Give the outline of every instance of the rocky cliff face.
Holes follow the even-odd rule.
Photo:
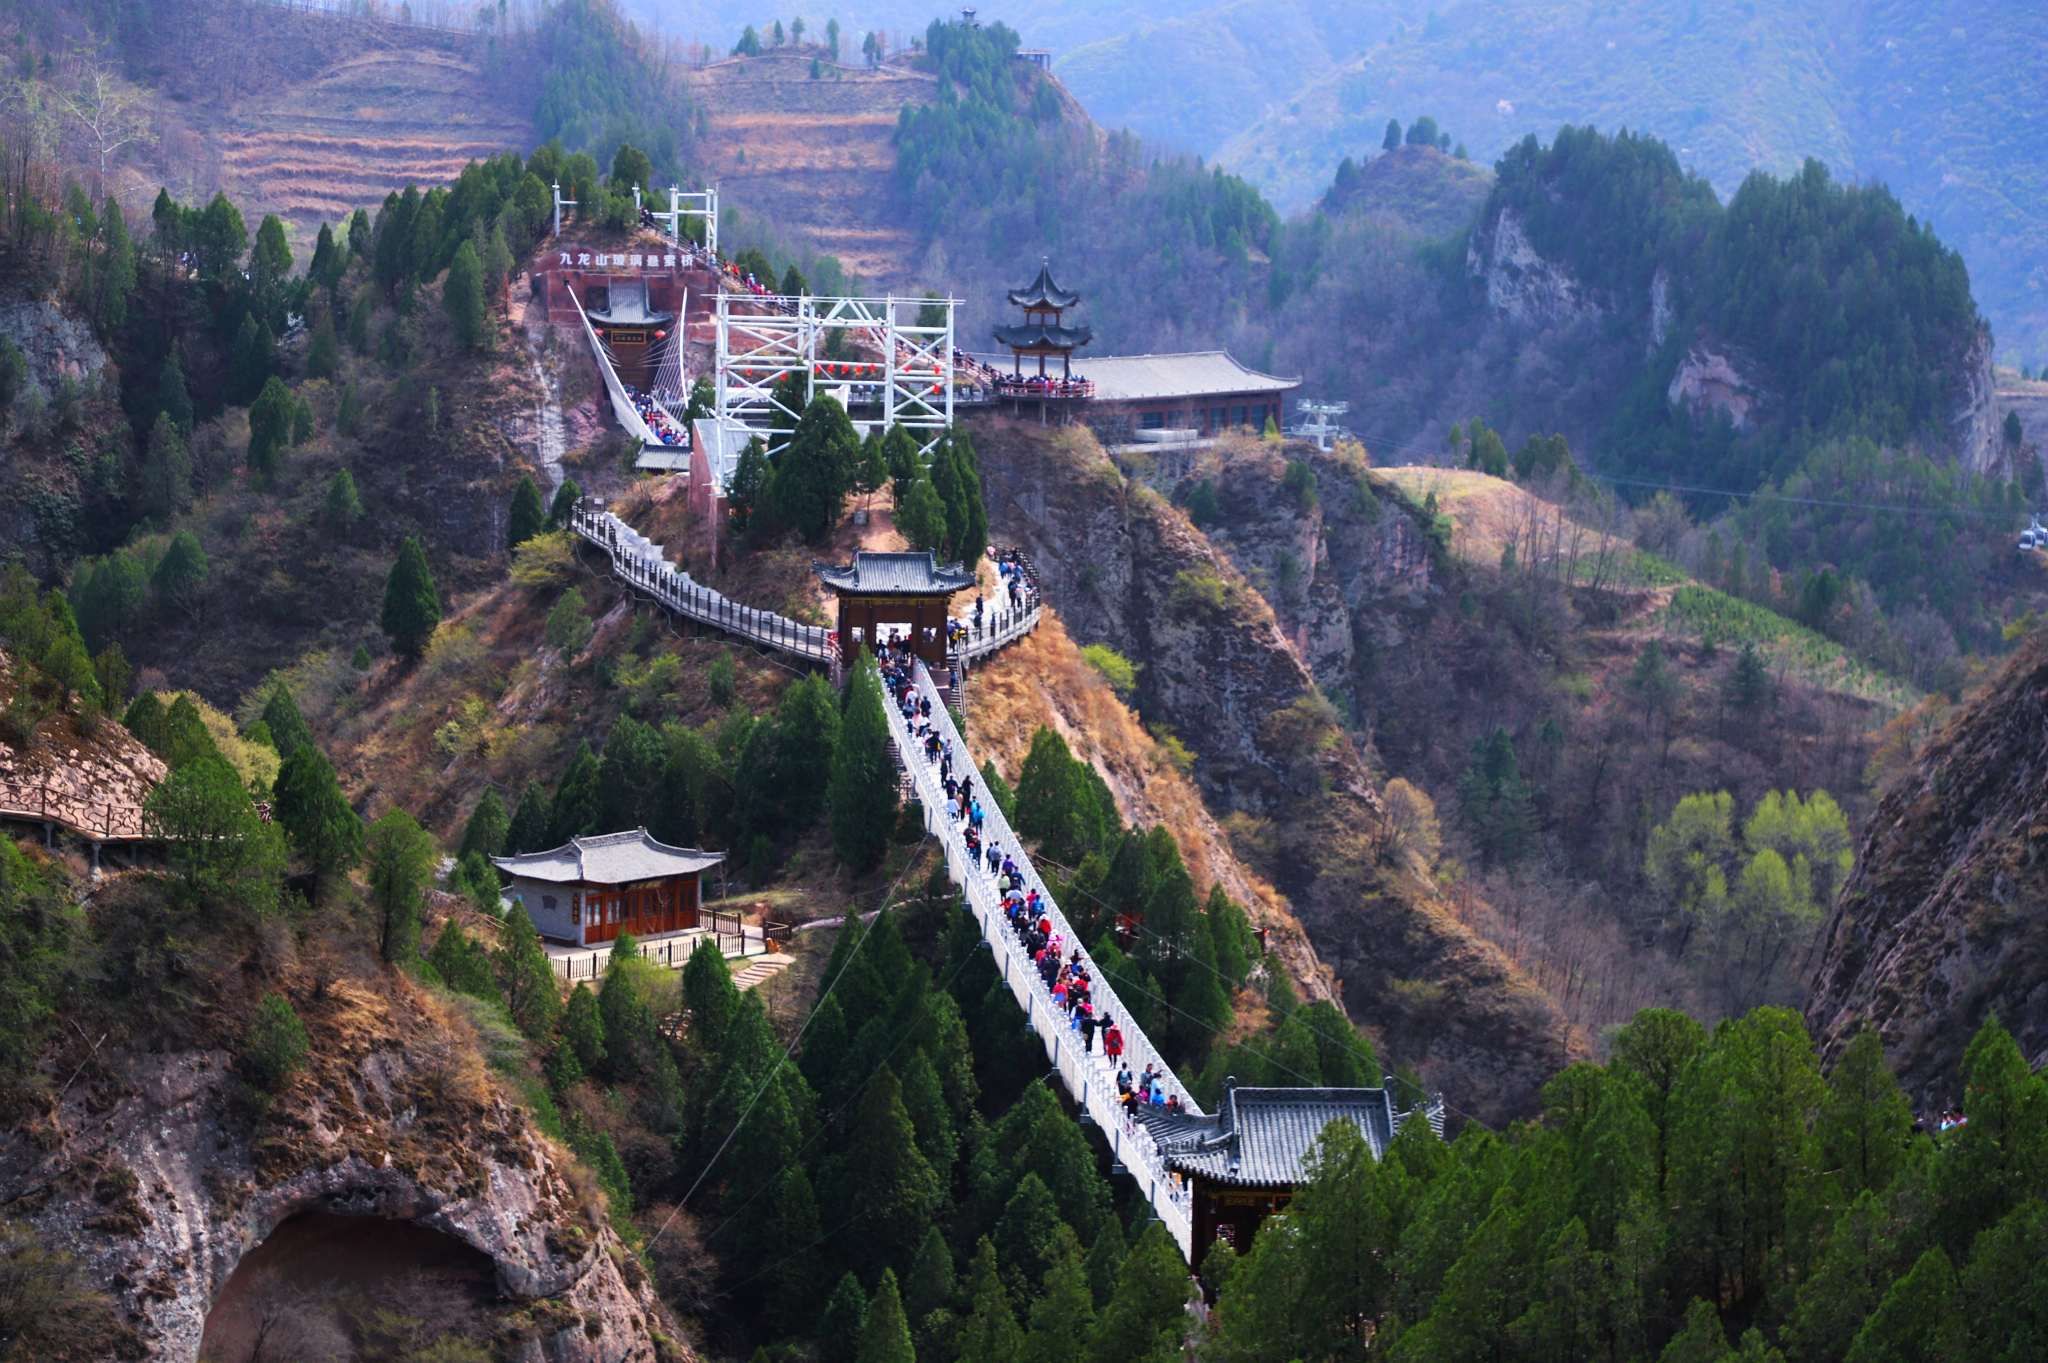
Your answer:
[[[1899,1077],[1918,1105],[1961,1101],[1960,1059],[1977,1027],[1995,1013],[2036,1068],[2048,1062],[2048,779],[2048,639],[2037,637],[2018,653],[1986,694],[1963,708],[1917,757],[1910,775],[1879,804],[1824,936],[1808,1018],[1827,1055],[1838,1054],[1859,1029],[1876,1027]]]
[[[498,1300],[489,1313],[498,1356],[529,1363],[678,1359],[691,1356],[636,1260],[622,1250],[586,1177],[499,1090],[460,1015],[395,975],[362,976],[333,958],[305,961],[282,983],[304,1019],[311,1042],[310,1067],[266,1105],[237,1077],[230,1052],[217,1045],[151,1047],[153,1037],[97,1034],[58,1059],[58,1097],[0,1134],[0,1207],[32,1225],[47,1243],[75,1253],[113,1294],[129,1332],[125,1357],[187,1361],[199,1358],[210,1310],[237,1269],[286,1219],[304,1211],[397,1220],[449,1236],[489,1258]]]
[[[1988,328],[1980,328],[1962,365],[1964,385],[1949,413],[1952,454],[1968,473],[2015,479],[2020,473],[2011,458],[2018,453],[2003,442],[2001,426],[2006,409],[1998,404],[1994,375],[1991,333]]]
[[[1540,255],[1529,240],[1517,214],[1506,208],[1474,233],[1467,250],[1467,274],[1484,282],[1489,305],[1497,312],[1519,322],[1572,321],[1589,318],[1601,311],[1569,269]]]
[[[1458,924],[1424,884],[1380,865],[1378,796],[1356,751],[1319,693],[1296,636],[1306,640],[1308,657],[1342,655],[1347,590],[1364,600],[1376,581],[1407,591],[1426,583],[1414,527],[1363,521],[1326,540],[1319,512],[1306,512],[1225,554],[1157,493],[1124,480],[1084,430],[1040,431],[994,422],[976,433],[994,538],[1030,551],[1071,633],[1082,643],[1106,642],[1141,665],[1141,708],[1147,720],[1169,724],[1197,754],[1193,774],[1210,809],[1263,849],[1258,869],[1271,876],[1336,977],[1342,1004],[1395,1061],[1411,1064],[1458,1106],[1491,1122],[1533,1110],[1541,1083],[1586,1047],[1545,996],[1498,952]],[[1302,600],[1324,606],[1277,616],[1238,565],[1278,575],[1283,551],[1303,565],[1342,561],[1346,570],[1301,574]],[[1226,477],[1221,496],[1255,495],[1252,482],[1271,474],[1264,497],[1282,496],[1275,465]],[[1348,494],[1339,483],[1322,495],[1324,507]]]

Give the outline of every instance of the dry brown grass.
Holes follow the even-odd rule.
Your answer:
[[[1245,907],[1256,925],[1269,928],[1272,947],[1280,955],[1298,991],[1308,998],[1330,997],[1329,971],[1316,956],[1301,927],[1278,892],[1237,858],[1227,837],[1206,808],[1192,780],[1173,766],[1166,752],[1081,653],[1052,609],[1048,609],[1038,630],[972,675],[968,686],[968,738],[971,749],[1014,783],[1037,728],[1051,727],[1077,756],[1095,765],[1116,798],[1126,824],[1167,826],[1174,834],[1198,888],[1204,895],[1215,882]]]

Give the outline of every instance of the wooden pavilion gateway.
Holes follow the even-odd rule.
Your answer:
[[[977,576],[957,563],[941,566],[930,551],[891,553],[862,552],[846,567],[814,561],[814,572],[837,597],[837,637],[842,663],[851,664],[864,646],[872,652],[889,637],[889,628],[896,625],[913,650],[934,671],[948,667],[946,629],[951,595],[976,586]]]
[[[1215,1115],[1193,1116],[1154,1107],[1137,1108],[1135,1114],[1159,1144],[1168,1167],[1190,1183],[1195,1264],[1216,1239],[1228,1240],[1239,1254],[1247,1253],[1261,1222],[1284,1210],[1306,1175],[1303,1162],[1330,1121],[1355,1122],[1376,1159],[1380,1159],[1403,1124],[1412,1118],[1426,1121],[1441,1134],[1443,1115],[1441,1094],[1407,1112],[1395,1111],[1392,1088],[1239,1088],[1231,1078]]]
[[[585,947],[605,943],[626,931],[641,939],[698,928],[702,873],[724,861],[724,854],[669,846],[652,838],[644,829],[578,838],[549,851],[492,859],[496,866],[514,877],[508,895],[520,901],[540,936],[549,940]]]

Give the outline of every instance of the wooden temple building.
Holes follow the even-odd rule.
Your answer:
[[[1406,1112],[1396,1112],[1392,1088],[1248,1088],[1228,1079],[1216,1113],[1200,1117],[1156,1107],[1137,1107],[1134,1114],[1159,1144],[1169,1169],[1180,1174],[1190,1185],[1195,1262],[1198,1266],[1210,1243],[1226,1239],[1240,1255],[1247,1252],[1260,1225],[1268,1216],[1283,1212],[1306,1177],[1305,1164],[1326,1125],[1339,1120],[1356,1124],[1376,1159],[1381,1159],[1406,1120],[1425,1120],[1441,1135],[1444,1110],[1440,1094]]]
[[[935,672],[948,666],[946,631],[952,595],[976,586],[976,574],[958,564],[939,565],[930,551],[890,553],[856,552],[851,564],[842,566],[816,562],[813,568],[822,583],[834,593],[837,603],[837,639],[842,661],[850,665],[864,646],[871,652],[895,633]]]
[[[641,939],[698,928],[702,873],[725,860],[721,853],[667,846],[642,829],[574,839],[550,851],[493,858],[494,864],[514,878],[507,894],[520,901],[538,933],[547,940],[578,946],[595,946],[628,932]]]

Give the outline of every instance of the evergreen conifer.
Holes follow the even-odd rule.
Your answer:
[[[271,692],[259,717],[268,727],[275,747],[281,758],[289,759],[301,746],[312,743],[311,731],[289,688],[282,679],[273,676]]]
[[[503,802],[495,789],[486,788],[465,826],[457,856],[466,856],[474,851],[486,857],[495,857],[504,853],[509,821]]]
[[[547,520],[539,489],[529,474],[522,474],[515,487],[507,521],[506,546],[508,551],[515,550],[544,530]]]
[[[337,470],[330,483],[323,507],[323,516],[329,527],[345,535],[363,515],[363,508],[359,498],[355,481],[350,470],[345,467]]]
[[[443,286],[443,305],[450,318],[452,329],[458,344],[469,350],[489,349],[495,339],[484,288],[482,263],[473,244],[465,239],[456,249]]]
[[[406,537],[388,578],[380,616],[380,627],[391,641],[394,651],[404,657],[415,658],[422,656],[441,620],[442,608],[433,577],[419,540],[414,537]]]
[[[915,1363],[915,1356],[904,1308],[893,1269],[884,1267],[877,1290],[865,1314],[856,1363]]]
[[[341,793],[332,764],[311,741],[300,741],[284,759],[274,786],[273,818],[284,830],[292,848],[316,872],[316,885],[328,883],[337,875],[345,876],[363,858],[365,826]]]
[[[546,791],[538,781],[532,781],[526,788],[507,828],[504,849],[504,855],[520,855],[547,850],[557,845],[548,841],[552,831],[552,806]]]
[[[579,744],[555,791],[550,810],[550,831],[544,849],[564,845],[572,838],[609,830],[599,829],[599,762],[586,741]]]
[[[561,1033],[561,1042],[571,1048],[583,1070],[592,1074],[603,1073],[608,1063],[603,1022],[599,1014],[596,996],[586,983],[577,983],[564,1006]]]
[[[842,1277],[827,1301],[818,1324],[818,1342],[820,1358],[825,1363],[858,1363],[859,1350],[868,1307],[867,1295],[854,1274],[849,1270]]]
[[[521,1032],[537,1045],[546,1043],[564,1016],[554,969],[524,908],[515,900],[505,922],[493,964],[510,1013]]]
[[[839,738],[834,748],[828,797],[834,846],[837,857],[859,875],[879,864],[897,822],[897,778],[890,752],[888,730],[879,675],[872,656],[863,647],[850,680]]]

